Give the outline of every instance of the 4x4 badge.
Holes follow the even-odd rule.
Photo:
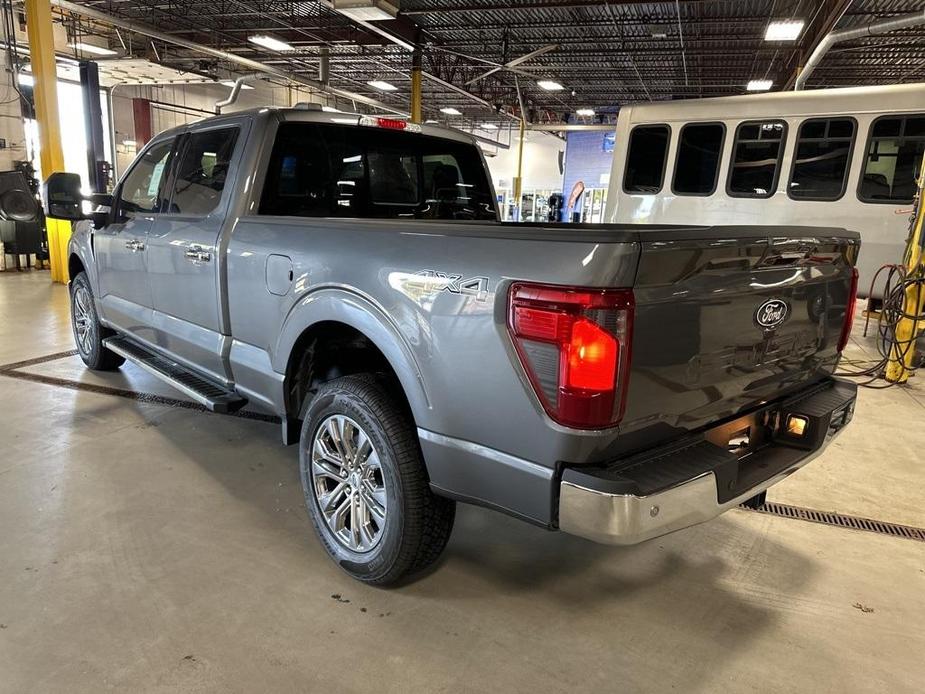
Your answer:
[[[455,294],[462,294],[474,296],[477,301],[486,301],[490,291],[489,278],[482,276],[464,278],[463,275],[431,270],[422,270],[415,273],[415,277],[420,277],[422,286]]]

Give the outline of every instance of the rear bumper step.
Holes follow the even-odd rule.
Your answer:
[[[126,337],[119,336],[107,338],[103,342],[106,348],[130,361],[188,396],[212,411],[219,413],[228,413],[236,411],[246,404],[246,399],[180,364],[156,353]]]
[[[768,489],[814,459],[852,418],[858,386],[852,383],[831,379],[804,392],[766,406],[757,411],[665,447],[606,465],[566,467],[560,484],[559,527],[563,531],[607,544],[628,545],[651,539],[708,520]],[[746,447],[732,452],[729,441],[748,440]],[[788,431],[792,422],[792,430],[802,429],[802,436]]]

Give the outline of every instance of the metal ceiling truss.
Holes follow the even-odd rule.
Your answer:
[[[75,21],[66,10],[60,16],[76,32],[104,37],[114,49],[140,58],[157,53],[161,62],[174,68],[225,76],[231,72],[251,72],[248,61],[270,66],[277,78],[316,84],[322,48],[330,54],[330,89],[359,94],[373,111],[381,103],[398,112],[409,109],[411,56],[408,45],[418,45],[425,55],[425,117],[447,120],[439,108],[453,107],[465,115],[448,119],[453,124],[493,122],[501,126],[520,114],[514,78],[520,79],[527,119],[536,123],[559,123],[582,107],[612,113],[622,105],[638,101],[742,94],[749,79],[772,79],[775,90],[791,87],[801,65],[828,32],[925,11],[925,0],[668,0],[660,2],[601,0],[401,0],[399,16],[391,20],[362,25],[337,12],[324,0],[72,0],[71,4],[90,9],[97,17]],[[848,42],[829,52],[809,80],[808,88],[925,80],[925,28],[919,27]],[[805,19],[803,34],[794,42],[765,42],[763,33],[772,19]],[[254,33],[269,34],[294,46],[292,52],[274,52],[246,41]],[[99,14],[146,25],[160,33],[157,38],[110,26]],[[386,94],[367,84],[374,80],[387,80],[399,88]],[[564,85],[561,91],[544,91],[536,83],[545,78]],[[206,46],[211,53],[190,47]]]

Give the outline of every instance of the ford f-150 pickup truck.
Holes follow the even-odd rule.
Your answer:
[[[856,291],[857,234],[834,228],[503,224],[498,221],[495,195],[479,147],[464,133],[404,121],[297,107],[248,111],[213,118],[161,133],[146,145],[110,195],[93,195],[94,211],[86,213],[77,175],[56,173],[45,183],[44,202],[49,217],[79,221],[68,247],[73,330],[79,355],[90,369],[113,369],[130,359],[216,412],[248,407],[278,414],[285,444],[299,444],[301,478],[309,515],[327,552],[346,572],[369,583],[388,584],[437,560],[449,539],[457,501],[481,504],[540,526],[615,545],[636,543],[703,522],[742,502],[758,503],[763,492],[815,457],[851,419],[857,388],[832,377],[850,330]]]

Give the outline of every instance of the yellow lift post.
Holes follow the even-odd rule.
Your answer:
[[[412,56],[411,91],[411,105],[410,122],[420,124],[423,122],[423,97],[422,72],[423,68],[422,57],[422,51],[420,47],[416,47]]]
[[[26,18],[34,86],[35,110],[39,136],[41,173],[44,178],[64,170],[64,160],[61,142],[57,89],[57,79],[51,9],[49,0],[25,0]],[[70,223],[58,220],[46,219],[51,275],[53,282],[68,283],[67,263],[67,248],[71,230]]]
[[[888,382],[905,383],[913,371],[916,339],[925,326],[925,322],[920,318],[925,310],[925,281],[906,283],[903,315],[895,327],[895,341],[891,351],[891,357],[887,367],[885,377]],[[925,162],[924,160],[918,183],[919,190],[914,220],[905,255],[906,279],[925,279],[925,268],[923,254],[923,224],[925,217]]]

